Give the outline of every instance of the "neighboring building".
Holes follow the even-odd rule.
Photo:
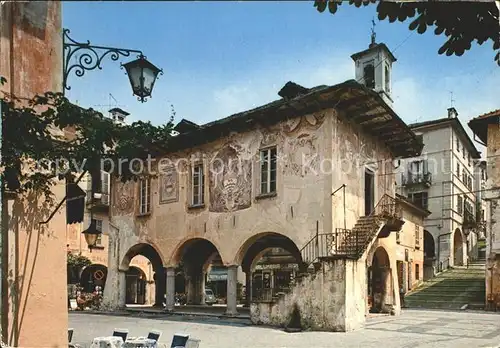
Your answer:
[[[448,108],[448,117],[419,123],[411,124],[410,128],[422,139],[424,146],[421,156],[409,159],[401,160],[397,179],[398,193],[407,197],[415,203],[430,211],[431,215],[425,219],[424,244],[430,250],[425,250],[427,270],[433,266],[434,273],[450,266],[460,266],[466,264],[468,255],[472,257],[471,250],[475,250],[477,238],[467,223],[475,219],[477,196],[474,191],[475,183],[475,162],[480,158],[480,154],[476,148],[457,117],[458,114],[454,108]],[[431,275],[427,271],[425,276]]]
[[[66,210],[63,206],[48,224],[40,224],[52,211],[31,200],[24,200],[17,196],[12,196],[2,202],[4,214],[3,223],[8,225],[8,233],[2,234],[2,310],[1,314],[3,342],[12,347],[68,347],[67,334],[68,322],[66,288]],[[0,87],[0,100],[10,96],[22,100],[28,100],[37,95],[42,95],[46,92],[62,92],[62,53],[61,2],[49,1],[19,2],[8,2],[2,1],[0,5],[0,75],[7,79],[7,83]],[[65,185],[61,183],[52,187],[56,201],[61,201],[65,195]]]
[[[489,309],[500,308],[500,233],[499,229],[500,213],[500,209],[498,202],[500,195],[500,134],[500,109],[484,114],[473,119],[469,123],[469,127],[473,130],[474,134],[487,148],[487,179],[484,194],[484,199],[487,200],[489,206],[486,210],[486,226],[486,296]]]
[[[399,311],[398,281],[394,251],[374,244],[377,238],[387,238],[404,223],[396,208],[393,159],[419,156],[422,146],[415,135],[384,100],[376,89],[390,79],[392,55],[385,45],[372,43],[369,49],[353,56],[358,81],[374,80],[375,92],[353,79],[333,86],[307,88],[288,82],[279,92],[280,100],[202,126],[183,119],[175,128],[178,133],[169,144],[171,152],[156,161],[152,175],[136,182],[111,181],[108,275],[105,296],[107,305],[118,307],[125,306],[126,272],[132,259],[139,254],[148,258],[156,270],[166,269],[166,273],[157,272],[156,296],[166,294],[167,310],[173,310],[176,281],[184,282],[188,304],[203,304],[208,267],[216,260],[226,268],[227,314],[236,314],[238,268],[243,271],[253,322],[281,325],[300,312],[303,325],[316,329],[346,331],[361,327],[367,313],[368,284],[366,260],[371,259],[373,276],[369,283],[375,290],[374,309]],[[251,285],[259,279],[251,274],[264,273],[260,288],[271,288],[263,301]],[[287,259],[282,273],[264,271],[271,264],[276,264],[278,258]],[[289,255],[269,255],[270,250],[285,250]],[[185,277],[178,279],[176,269],[182,265]],[[373,64],[380,57],[385,57],[381,64]],[[384,88],[384,94],[390,97],[390,89]]]
[[[85,175],[79,183],[80,188],[87,192],[84,222],[70,225],[67,232],[67,244],[69,252],[82,255],[91,260],[92,264],[81,271],[78,279],[71,279],[81,286],[85,292],[93,292],[98,285],[105,288],[107,275],[109,241],[108,241],[110,194],[110,174],[103,171],[101,175],[101,198],[91,201],[91,185],[90,174]],[[126,276],[127,283],[126,304],[155,304],[155,297],[154,274],[150,261],[144,257],[139,255],[132,260]],[[89,249],[82,233],[90,224],[91,219],[96,220],[96,225],[102,232],[95,247]],[[120,124],[125,124],[125,118],[130,114],[119,108],[114,108],[108,111],[111,119]]]

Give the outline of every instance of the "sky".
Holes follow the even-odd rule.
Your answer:
[[[101,70],[87,71],[83,77],[69,76],[68,81],[71,87],[67,95],[73,102],[105,112],[112,107],[119,107],[131,113],[127,121],[148,120],[155,124],[168,122],[174,108],[176,122],[183,118],[201,124],[256,107],[279,98],[277,93],[288,80],[307,87],[325,84],[332,85],[354,78],[354,64],[350,56],[367,48],[370,42],[371,21],[374,17],[377,42],[385,43],[397,59],[392,68],[394,109],[403,120],[410,123],[445,117],[452,101],[462,122],[500,107],[498,84],[500,80],[500,68],[495,64],[492,43],[488,42],[480,46],[476,44],[461,57],[438,55],[437,51],[446,37],[434,35],[432,28],[422,35],[408,30],[409,23],[378,21],[374,5],[358,8],[344,3],[335,15],[317,12],[312,1],[270,2],[210,2],[206,1],[186,2],[63,2],[63,26],[71,30],[72,39],[82,42],[89,40],[92,44],[142,50],[149,60],[164,71],[154,87],[152,98],[142,104],[133,96],[127,76],[118,63],[108,59],[103,62]],[[126,62],[132,58],[121,58],[120,62]]]

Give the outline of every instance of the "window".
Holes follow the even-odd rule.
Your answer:
[[[418,225],[416,223],[415,226],[415,248],[418,249],[420,248],[420,230]]]
[[[468,179],[468,187],[471,192],[472,190],[472,176],[469,176]]]
[[[466,155],[465,144],[463,147],[463,153],[462,151],[463,155],[463,159],[467,158],[466,157]]]
[[[456,144],[457,152],[460,152],[460,141],[457,135],[456,140]]]
[[[457,196],[457,213],[461,215],[463,214],[463,200],[462,196]]]
[[[96,230],[100,231],[101,233],[97,235],[96,245],[98,245],[98,246],[102,244],[102,230],[103,232],[102,225],[102,220],[94,219],[92,219],[92,222],[95,222],[96,228]]]
[[[261,176],[260,194],[266,194],[276,192],[276,174],[277,170],[276,165],[276,158],[277,152],[276,148],[270,148],[260,151]]]
[[[374,63],[375,62],[371,61],[370,62],[364,65],[364,79],[365,85],[369,88],[375,88],[375,76]]]
[[[467,173],[465,171],[465,167],[464,170],[462,172],[462,179],[461,179],[465,186],[466,184],[467,186]]]
[[[415,276],[416,280],[419,280],[420,272],[419,268],[419,264],[415,264]]]
[[[425,209],[427,209],[428,205],[428,193],[426,192],[421,192],[417,193],[414,193],[409,195],[409,199],[415,204]]]
[[[460,177],[460,165],[461,164],[457,163],[456,170],[456,174],[459,179]]]
[[[471,166],[471,156],[469,152],[468,157],[468,165]]]
[[[194,206],[204,204],[204,177],[203,166],[204,165],[200,164],[193,167],[192,176],[192,200],[191,204]]]
[[[110,173],[103,171],[101,171],[101,190],[102,194],[101,203],[107,205],[109,205],[110,193]]]
[[[139,183],[139,202],[140,206],[139,209],[139,214],[142,214],[141,215],[150,213],[151,207],[150,186],[150,179],[142,179]]]

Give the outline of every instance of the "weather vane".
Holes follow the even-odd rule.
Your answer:
[[[376,37],[375,28],[376,24],[373,18],[372,19],[371,37],[371,44],[374,45],[375,45],[375,41]]]

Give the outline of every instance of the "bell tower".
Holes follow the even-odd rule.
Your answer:
[[[392,107],[393,100],[391,96],[392,92],[392,64],[397,60],[388,48],[384,43],[376,43],[375,23],[372,19],[371,42],[367,49],[352,55],[351,56],[355,64],[355,79],[360,83],[380,94],[381,96],[388,105]]]

